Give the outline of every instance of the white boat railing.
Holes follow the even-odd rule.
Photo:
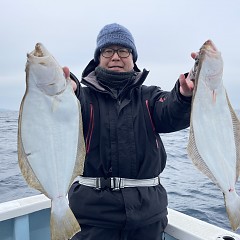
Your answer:
[[[43,195],[34,196],[6,202],[0,204],[0,239],[3,240],[50,240],[50,213],[51,201]]]
[[[29,214],[30,213],[42,210],[42,209],[46,209],[51,207],[51,202],[48,198],[41,194],[42,195],[36,195],[31,197],[23,198],[11,201],[0,203],[0,221],[2,221],[20,216]]]
[[[30,197],[24,198],[7,202],[0,203],[0,240],[50,240],[50,229],[49,225],[50,219],[50,213],[51,201],[43,195],[38,195]],[[166,229],[166,240],[177,240],[175,239],[184,240],[240,240],[240,235],[234,233],[189,216],[174,210],[168,209],[169,214],[168,215],[169,223]]]

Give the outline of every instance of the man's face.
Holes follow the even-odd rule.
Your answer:
[[[112,45],[108,47],[101,50],[100,57],[100,61],[99,66],[108,70],[119,72],[128,72],[133,70],[134,66],[131,50],[128,49],[124,47],[116,45]],[[119,51],[114,51],[114,50],[118,50]]]

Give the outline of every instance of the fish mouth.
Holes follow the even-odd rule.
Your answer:
[[[202,54],[205,54],[209,56],[215,55],[213,56],[218,56],[220,53],[212,41],[212,39],[211,41],[210,39],[206,41],[203,45],[200,50],[200,54],[202,51]]]
[[[212,39],[211,41],[210,39],[206,41],[203,46],[204,46],[208,49],[207,50],[215,51],[214,52],[218,51],[218,50],[212,41]]]
[[[42,44],[41,43],[37,43],[35,46],[35,50],[33,51],[33,55],[37,57],[44,57],[44,53],[42,49]]]
[[[38,43],[35,45],[35,49],[31,52],[27,54],[27,57],[30,58],[30,57],[35,58],[35,57],[37,58],[41,57],[39,58],[48,57],[49,55],[49,53],[48,52],[43,45],[44,44]]]
[[[211,57],[215,56],[215,58],[219,57],[220,52],[218,50],[212,40],[209,39],[204,43],[200,49],[200,50],[196,58],[195,59],[195,63],[193,68],[190,73],[190,79],[193,81],[195,81],[196,77],[198,72],[201,67],[203,59],[205,56],[209,56]],[[217,74],[221,74],[220,72]]]

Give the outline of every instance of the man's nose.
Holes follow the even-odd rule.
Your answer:
[[[119,60],[120,58],[117,52],[115,51],[112,57],[112,60]]]

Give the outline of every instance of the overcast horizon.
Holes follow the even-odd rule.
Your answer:
[[[0,96],[0,109],[18,110],[25,91],[25,72],[26,54],[34,49],[36,42],[42,42],[62,66],[67,66],[79,79],[84,68],[93,57],[96,44],[96,37],[102,27],[107,24],[116,22],[128,28],[134,36],[138,54],[137,66],[141,69],[145,68],[151,72],[144,85],[158,85],[164,90],[171,90],[180,74],[187,72],[193,67],[194,62],[190,56],[191,52],[198,51],[201,46],[207,39],[211,39],[222,53],[224,64],[223,82],[234,109],[240,109],[240,66],[240,30],[239,26],[240,18],[240,1],[236,0],[227,1],[223,0],[197,0],[193,1],[185,0],[180,1],[166,0],[151,0],[147,1],[139,0],[123,0],[119,3],[114,4],[109,0],[104,0],[97,2],[81,2],[76,0],[51,2],[48,0],[36,1],[23,0],[14,2],[14,7],[12,1],[1,1],[0,6],[2,11],[1,16],[0,28],[2,35],[0,42],[1,49]]]

